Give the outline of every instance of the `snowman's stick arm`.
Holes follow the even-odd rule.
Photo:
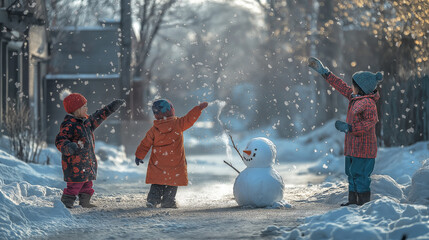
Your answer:
[[[225,160],[224,159],[224,163],[231,167],[232,168],[238,173],[240,174],[240,171],[238,170],[233,166],[231,166],[233,165],[229,163]]]
[[[236,146],[234,141],[230,133],[229,135],[234,148],[237,152],[242,160],[243,160],[243,158],[241,154],[240,153],[240,152]]]

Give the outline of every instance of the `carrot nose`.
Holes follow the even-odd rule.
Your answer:
[[[242,151],[248,155],[251,155],[251,151],[247,150],[244,150]]]

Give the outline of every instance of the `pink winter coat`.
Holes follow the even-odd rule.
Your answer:
[[[377,139],[375,130],[375,126],[378,121],[378,117],[376,103],[380,97],[378,92],[371,94],[352,98],[352,89],[344,81],[331,73],[326,78],[328,83],[349,100],[346,122],[352,126],[352,131],[345,134],[345,144],[344,155],[361,158],[376,158],[377,154]]]

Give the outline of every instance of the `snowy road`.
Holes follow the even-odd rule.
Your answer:
[[[255,238],[268,238],[276,236],[276,232],[263,232],[270,225],[294,227],[298,225],[303,217],[323,213],[339,206],[330,205],[308,201],[315,193],[307,187],[307,182],[316,183],[323,180],[315,175],[302,174],[302,170],[308,165],[281,165],[276,167],[283,177],[286,184],[286,193],[284,199],[294,207],[287,209],[255,209],[238,207],[233,198],[233,184],[237,173],[228,170],[226,175],[216,174],[207,174],[207,169],[202,169],[201,165],[193,164],[190,157],[190,185],[186,187],[180,187],[177,195],[178,209],[150,209],[145,207],[147,193],[150,187],[142,181],[134,182],[130,181],[113,183],[111,181],[97,181],[95,185],[96,194],[93,201],[98,207],[94,209],[85,209],[76,207],[70,211],[80,223],[79,226],[53,233],[43,239],[178,239],[197,239],[214,238],[218,239]]]
[[[238,207],[232,197],[232,193],[216,194],[215,198],[203,190],[190,187],[178,193],[179,209],[151,209],[145,208],[146,187],[139,193],[119,193],[129,191],[133,186],[112,186],[116,190],[117,194],[99,194],[94,202],[100,207],[91,210],[79,208],[70,210],[76,218],[80,220],[82,224],[81,228],[68,229],[61,233],[52,235],[47,239],[174,239],[202,239],[211,238],[222,239],[241,238],[248,239],[275,236],[276,233],[266,233],[262,232],[269,225],[297,227],[303,217],[323,213],[339,206],[316,203],[307,203],[306,199],[311,195],[304,187],[288,188],[288,194],[285,196],[294,207],[289,209],[247,209]],[[225,188],[232,188],[231,185],[212,185],[212,190],[220,191]]]
[[[319,161],[307,155],[308,151],[285,142],[280,149],[288,149],[293,151],[283,151],[280,164],[275,166],[287,185],[284,200],[291,204],[294,208],[278,209],[253,209],[237,207],[232,194],[236,172],[223,163],[224,155],[188,155],[189,186],[179,188],[177,199],[180,209],[145,209],[148,185],[144,183],[147,164],[136,167],[120,148],[101,145],[99,152],[101,158],[98,179],[95,183],[94,203],[99,206],[94,209],[84,209],[77,206],[68,211],[59,200],[64,186],[60,165],[27,164],[15,158],[6,151],[0,149],[0,239],[147,239],[253,239],[287,239],[291,238],[308,239],[321,239],[331,235],[334,239],[400,239],[404,236],[414,239],[429,239],[429,220],[427,206],[428,199],[427,184],[429,178],[428,163],[429,142],[421,142],[408,147],[381,148],[372,179],[373,197],[371,202],[361,207],[353,206],[345,208],[337,205],[346,200],[347,182],[344,178],[342,157],[329,155]],[[45,155],[52,156],[56,163],[61,162],[55,148],[46,149]],[[234,166],[241,171],[245,165],[235,158]],[[303,156],[292,156],[297,148]],[[299,159],[299,162],[287,162],[287,159]],[[318,176],[307,173],[315,173],[325,175]]]

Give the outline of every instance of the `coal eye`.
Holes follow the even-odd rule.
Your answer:
[[[254,150],[257,151],[256,147]]]

